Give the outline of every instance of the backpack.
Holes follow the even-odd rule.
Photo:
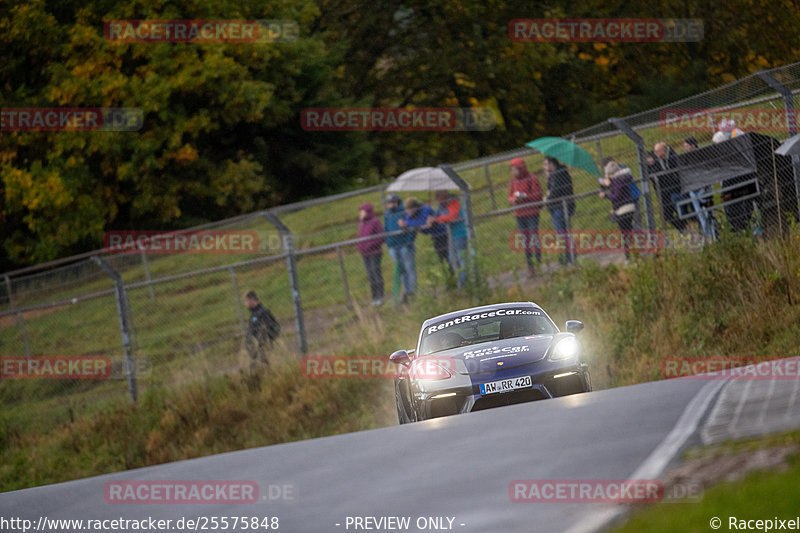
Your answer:
[[[632,199],[632,200],[636,201],[641,196],[641,192],[639,188],[635,182],[630,183],[630,195]]]

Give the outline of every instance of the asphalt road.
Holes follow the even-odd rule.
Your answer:
[[[722,381],[670,380],[500,408],[413,424],[235,452],[8,493],[0,494],[0,516],[38,521],[40,517],[70,519],[161,518],[175,521],[181,517],[278,516],[279,531],[293,533],[352,531],[457,531],[470,532],[591,530],[615,512],[605,503],[538,503],[510,501],[510,482],[522,479],[544,480],[655,479],[688,439],[696,437],[698,420],[708,412]],[[259,487],[257,503],[218,504],[109,503],[104,492],[110,483],[133,480],[146,481],[224,480],[255,482]],[[390,517],[410,517],[408,529],[377,528],[371,520],[356,530],[353,517]],[[439,524],[427,517],[442,517]]]

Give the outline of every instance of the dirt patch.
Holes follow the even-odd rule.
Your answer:
[[[793,444],[750,450],[745,450],[734,452],[717,447],[702,450],[696,458],[690,459],[678,467],[668,471],[662,477],[665,495],[680,493],[680,489],[688,486],[700,488],[706,490],[719,483],[737,481],[742,479],[752,472],[759,470],[767,470],[784,471],[789,468],[789,457],[800,452],[800,445]]]

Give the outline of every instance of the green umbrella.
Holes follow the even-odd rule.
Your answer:
[[[527,143],[525,145],[533,148],[546,155],[556,158],[564,164],[572,167],[582,169],[594,175],[602,176],[591,155],[579,146],[567,140],[557,137],[543,137]]]

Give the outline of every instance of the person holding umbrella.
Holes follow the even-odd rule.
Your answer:
[[[603,176],[592,156],[585,150],[578,145],[563,138],[555,137],[543,137],[525,144],[546,156],[543,166],[544,171],[548,178],[548,192],[545,198],[556,230],[560,237],[565,236],[570,224],[570,218],[574,215],[575,207],[572,178],[564,165],[583,170],[596,176]],[[574,260],[574,252],[571,239],[566,239],[566,255],[560,254],[559,259],[560,264],[571,264]]]
[[[428,218],[435,215],[434,211],[427,205],[422,204],[414,197],[408,197],[405,202],[405,216],[398,220],[399,227],[405,230],[409,230],[408,235],[412,241],[404,249],[403,268],[405,272],[406,297],[413,296],[417,286],[417,277],[415,261],[415,240],[417,231],[430,232],[430,226],[428,226]]]
[[[565,254],[559,254],[559,263],[564,265],[573,263],[573,250],[571,244],[571,240],[567,234],[569,222],[575,211],[575,202],[573,198],[573,184],[572,179],[565,166],[561,164],[559,160],[551,156],[546,156],[543,163],[543,169],[548,179],[548,191],[545,198],[556,231],[559,236],[563,235],[565,239]]]

